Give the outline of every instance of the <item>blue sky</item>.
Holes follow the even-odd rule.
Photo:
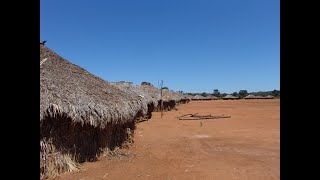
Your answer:
[[[164,80],[164,85],[175,91],[181,90],[185,92],[211,92],[216,89],[223,93],[232,93],[240,90],[255,91],[268,91],[280,88],[280,0],[126,0],[40,0],[40,40],[47,40],[46,46],[50,48],[73,63],[108,81],[129,81],[139,85],[144,80],[157,86],[160,80]]]

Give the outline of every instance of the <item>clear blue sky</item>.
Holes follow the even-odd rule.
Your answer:
[[[240,90],[255,91],[280,90],[280,0],[40,0],[40,40],[47,40],[46,46],[50,48],[73,63],[108,81],[128,81],[138,84],[145,80],[157,86],[159,80],[164,80],[164,85],[175,91],[181,90],[185,92],[211,92],[216,89],[223,93],[232,93]]]

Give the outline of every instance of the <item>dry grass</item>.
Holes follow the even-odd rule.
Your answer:
[[[55,177],[58,174],[64,172],[75,172],[79,170],[80,169],[80,165],[70,153],[63,154],[57,150],[55,146],[53,144],[51,139],[47,140],[46,141],[45,139],[40,141],[40,149],[41,147],[40,154],[40,179],[44,179],[51,178]]]

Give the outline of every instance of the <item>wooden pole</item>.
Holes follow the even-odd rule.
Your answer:
[[[161,119],[163,115],[163,101],[162,97],[163,93],[162,95],[163,85],[163,80],[161,80],[161,86],[160,84],[161,87],[160,88],[161,92],[160,90],[161,95],[160,93],[161,97],[161,109],[160,107],[161,111]]]

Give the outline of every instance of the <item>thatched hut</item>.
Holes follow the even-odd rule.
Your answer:
[[[256,96],[256,99],[264,99],[264,97],[260,95]]]
[[[187,99],[192,100],[192,97],[194,96],[187,94],[183,94],[183,97]]]
[[[170,91],[163,89],[162,100],[161,99],[161,90],[155,87],[151,84],[147,82],[142,82],[138,87],[147,94],[148,94],[153,98],[155,98],[158,102],[158,106],[153,110],[158,111],[159,111],[162,109],[164,111],[170,111],[170,110],[175,108],[177,99],[170,93]],[[163,104],[163,107],[161,108],[161,104]]]
[[[223,100],[236,100],[240,98],[238,97],[236,97],[232,95],[225,95],[227,96],[223,97]]]
[[[146,93],[139,87],[134,85],[130,82],[127,82],[122,81],[118,82],[112,82],[111,84],[116,86],[117,87],[121,90],[127,93],[137,97],[137,98],[141,99],[142,102],[144,107],[147,111],[143,111],[143,115],[147,117],[145,118],[151,118],[152,113],[154,110],[158,105],[158,100],[150,95]]]
[[[271,95],[269,95],[264,98],[268,99],[274,99],[275,97]]]
[[[176,103],[176,105],[184,104],[189,102],[190,101],[189,98],[188,98],[181,94],[176,92],[165,89],[163,89],[163,96],[168,97],[166,98],[171,99],[175,101]]]
[[[218,98],[217,97],[210,94],[209,95],[205,97],[209,100],[218,100]]]
[[[209,99],[203,96],[198,94],[198,95],[193,96],[192,99],[193,100],[198,101],[203,100],[207,100]]]
[[[181,99],[182,103],[188,103],[192,100],[192,96],[190,95],[184,94],[180,94],[182,101]]]
[[[145,109],[140,99],[122,91],[104,80],[91,74],[87,71],[63,58],[48,48],[40,44],[40,160],[40,173],[41,179],[66,171],[70,171],[74,170],[79,162],[90,161],[96,160],[98,156],[106,152],[113,152],[114,149],[124,146],[131,141],[135,126],[135,119],[140,116]]]
[[[266,96],[257,96],[256,95],[257,99],[274,99],[274,96],[270,95]]]
[[[243,98],[246,99],[256,99],[258,98],[254,95],[250,94],[251,95],[247,95],[246,97]]]

